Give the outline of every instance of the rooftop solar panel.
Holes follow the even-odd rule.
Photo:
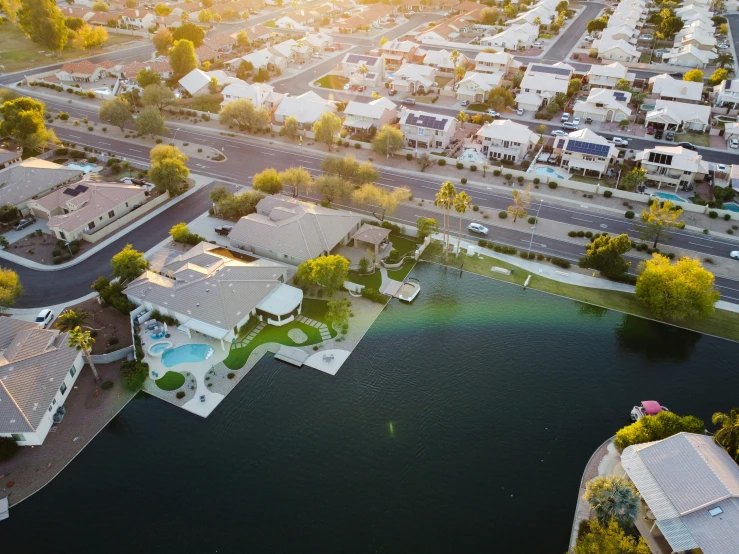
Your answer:
[[[567,139],[559,138],[555,147],[558,148],[562,148],[565,144],[566,140]]]
[[[602,157],[607,157],[610,151],[610,145],[606,145],[586,142],[575,140],[570,140],[567,146],[568,151],[592,155]]]
[[[570,75],[571,71],[565,68],[557,67],[546,65],[535,64],[531,66],[532,71],[568,76]]]
[[[79,193],[79,191],[75,189],[70,188],[66,188],[62,193],[69,196],[76,197]]]
[[[614,98],[619,101],[626,101],[626,96],[624,92],[619,92],[614,92]]]
[[[433,115],[410,113],[406,119],[406,123],[410,125],[414,125],[422,127],[441,130],[445,128],[448,118],[433,116]]]
[[[351,63],[355,64],[363,62],[366,64],[374,65],[378,58],[373,56],[369,56],[356,54],[351,54],[347,59],[347,63]]]

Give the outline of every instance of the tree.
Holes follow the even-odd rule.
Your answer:
[[[102,46],[108,39],[108,34],[106,29],[101,26],[93,26],[86,24],[77,30],[72,41],[73,45],[80,50],[87,50],[98,46]]]
[[[146,107],[156,107],[161,112],[165,107],[174,103],[176,99],[172,90],[167,86],[159,84],[150,84],[143,89],[142,104]]]
[[[428,236],[438,233],[439,229],[438,221],[433,218],[428,218],[423,216],[419,216],[416,222],[416,226],[418,233],[419,237],[423,239]]]
[[[14,438],[10,437],[0,437],[0,462],[6,461],[10,459],[16,455],[20,447]]]
[[[627,234],[623,234],[615,237],[608,235],[603,235],[598,237],[590,244],[586,244],[586,256],[579,260],[579,267],[593,269],[598,271],[607,278],[616,279],[623,277],[628,270],[631,264],[623,259],[623,255],[631,249],[631,242]]]
[[[76,31],[85,25],[86,25],[85,21],[81,18],[77,17],[65,17],[65,25],[72,31]]]
[[[266,107],[256,108],[251,100],[247,99],[238,99],[226,103],[219,112],[219,116],[222,123],[226,125],[236,125],[242,130],[251,131],[259,131],[268,126],[270,119],[270,114]]]
[[[329,112],[324,112],[319,120],[314,123],[313,130],[316,142],[322,142],[326,144],[329,151],[334,143],[336,137],[340,132],[342,128],[342,120],[336,114]]]
[[[65,17],[62,12],[57,6],[54,0],[21,0],[21,6],[17,13],[17,21],[19,26],[30,40],[56,53],[60,56],[63,49],[66,45],[71,31],[65,26]]]
[[[131,109],[129,103],[125,98],[119,96],[110,100],[106,100],[101,103],[98,116],[101,123],[109,124],[119,128],[123,131],[126,123],[132,120]]]
[[[211,78],[208,85],[209,92],[214,95],[218,93],[219,91],[219,83],[217,78],[215,77],[211,77]]]
[[[214,203],[216,203],[229,196],[233,196],[225,185],[218,185],[212,189],[209,195],[210,200]]]
[[[0,309],[6,309],[12,307],[17,299],[23,294],[23,287],[17,274],[13,270],[0,267]]]
[[[494,8],[485,8],[482,12],[482,25],[492,25],[496,24],[500,16],[499,11]]]
[[[167,131],[164,118],[158,108],[154,106],[150,106],[143,109],[136,118],[135,125],[138,134],[143,135],[149,135],[152,139],[157,135],[164,135]]]
[[[710,86],[714,86],[719,84],[729,78],[729,73],[727,69],[720,68],[716,69],[706,83]]]
[[[715,62],[721,70],[722,69],[733,64],[733,55],[729,52],[722,52],[717,55]]]
[[[247,79],[254,67],[252,63],[246,60],[242,60],[237,70],[236,76],[243,80]]]
[[[139,5],[138,4],[137,0],[126,0],[125,4],[126,8],[131,9],[135,8]]]
[[[111,262],[112,270],[112,275],[119,278],[121,283],[133,280],[137,278],[149,267],[149,263],[142,252],[134,250],[131,244],[127,244],[121,251],[112,257]]]
[[[269,71],[264,67],[260,67],[257,72],[252,81],[259,83],[268,81],[270,77]]]
[[[645,182],[647,179],[647,173],[645,169],[635,167],[621,179],[620,184],[623,189],[632,192],[636,190],[638,186]]]
[[[59,315],[55,323],[55,328],[62,330],[73,329],[77,327],[81,327],[86,323],[90,316],[89,313],[83,310],[78,310],[68,309]]]
[[[532,198],[529,185],[524,189],[520,191],[515,189],[513,192],[513,204],[508,207],[507,211],[513,218],[514,224],[519,217],[524,217],[528,214],[527,210],[531,202]]]
[[[108,4],[102,1],[97,1],[93,3],[92,7],[92,11],[100,13],[101,12],[108,12],[109,8]]]
[[[680,228],[685,225],[678,220],[683,211],[681,207],[673,205],[669,200],[662,202],[655,199],[642,212],[640,217],[643,227],[641,230],[641,238],[644,240],[653,240],[653,248],[656,248],[659,240],[664,236],[668,229],[675,228]]]
[[[151,165],[155,165],[167,159],[171,159],[173,158],[178,160],[183,164],[187,162],[189,158],[175,146],[162,144],[157,144],[150,152]]]
[[[449,213],[454,204],[457,193],[456,189],[450,181],[446,181],[442,183],[439,191],[435,194],[435,205],[443,209],[443,220],[442,222],[443,228],[444,250],[445,254],[449,244]]]
[[[300,194],[308,191],[312,184],[312,179],[310,173],[302,167],[291,167],[279,173],[278,177],[283,186],[288,188],[294,198],[297,198]]]
[[[372,150],[388,157],[402,150],[405,146],[405,139],[403,133],[397,128],[391,125],[383,125],[379,132],[375,136],[372,142]]]
[[[631,98],[631,103],[634,107],[639,108],[642,104],[646,98],[646,94],[639,92],[633,92]]]
[[[631,84],[628,80],[624,79],[619,79],[615,85],[614,84],[614,89],[620,91],[631,92],[632,88]]]
[[[90,331],[84,331],[78,326],[69,332],[68,341],[69,345],[79,351],[82,351],[93,373],[96,382],[100,383],[101,380],[91,356],[91,348],[95,341],[92,337]]]
[[[169,51],[172,46],[174,41],[172,33],[168,28],[160,28],[152,37],[152,41],[156,49],[157,53],[162,54]]]
[[[239,31],[236,37],[236,41],[238,46],[242,48],[247,48],[250,44],[248,36],[245,30],[240,30],[242,31]]]
[[[714,289],[714,275],[702,267],[699,260],[683,257],[673,264],[666,256],[654,254],[652,259],[640,264],[640,273],[636,285],[636,299],[648,307],[653,315],[661,319],[676,321],[703,319],[713,313],[715,304],[720,298],[720,293]]]
[[[462,124],[462,127],[468,121],[469,117],[467,113],[463,110],[459,112],[457,116],[457,120]]]
[[[130,390],[140,390],[149,374],[149,368],[148,364],[140,362],[135,359],[122,361],[119,368],[121,379],[125,387]]]
[[[186,75],[197,67],[197,61],[194,46],[192,42],[188,40],[177,40],[169,52],[169,59],[175,79],[179,79]]]
[[[282,129],[280,130],[280,134],[289,138],[296,138],[299,134],[299,123],[297,119],[293,116],[287,116],[284,121]]]
[[[315,180],[311,189],[319,195],[323,204],[329,206],[336,200],[343,199],[349,197],[353,189],[352,183],[337,175],[324,175]]]
[[[461,56],[460,52],[456,50],[454,50],[450,53],[449,58],[450,60],[453,64],[453,71],[455,74],[455,81],[454,81],[456,84],[456,70],[458,62]]]
[[[368,72],[369,74],[369,69],[365,63],[360,63],[357,68],[356,72],[362,77],[362,84],[364,88],[366,85],[366,76]]]
[[[349,266],[349,262],[345,257],[338,255],[328,255],[305,261],[299,265],[296,272],[295,279],[299,284],[317,285],[322,287],[326,292],[330,298],[342,287],[344,282],[348,280],[349,276],[348,270]]]
[[[209,23],[213,21],[213,16],[212,12],[208,9],[203,9],[199,11],[198,16],[198,21],[201,23],[205,24]]]
[[[625,532],[614,518],[606,525],[602,525],[596,520],[587,521],[587,531],[578,536],[573,554],[650,554],[651,550],[642,536],[635,538]]]
[[[459,65],[455,67],[454,74],[454,82],[460,81],[465,77],[466,73],[466,69],[463,65]]]
[[[15,23],[18,10],[20,8],[21,4],[20,0],[0,0],[0,13],[4,14],[7,20],[11,23]]]
[[[704,79],[704,75],[702,70],[697,69],[693,69],[686,72],[683,77],[683,81],[696,82],[703,83]]]
[[[727,414],[719,412],[714,413],[712,417],[712,423],[722,427],[714,433],[714,441],[719,445],[723,447],[735,461],[739,462],[739,408],[734,408]]]
[[[683,22],[680,18],[676,17],[669,17],[664,19],[660,25],[660,29],[663,34],[667,37],[673,37],[677,32],[681,30],[683,26]]]
[[[628,478],[613,475],[597,476],[586,484],[586,491],[583,497],[589,504],[595,515],[598,522],[602,525],[607,525],[613,517],[621,526],[629,527],[639,515],[641,498],[638,491]]]
[[[379,42],[379,46],[381,47],[385,45],[385,44],[390,41],[386,38],[388,37],[382,36]]]
[[[515,98],[509,90],[502,87],[495,87],[488,94],[488,102],[492,108],[498,111],[502,111],[507,107],[513,106],[516,103]]]
[[[568,84],[567,95],[570,99],[581,90],[583,85],[582,80],[577,78],[572,78]]]
[[[44,118],[45,107],[43,103],[37,100],[26,97],[20,97],[0,104],[0,115],[2,119],[0,123],[0,135],[10,136],[21,146],[25,149],[34,150],[44,147],[48,143],[57,141],[55,135],[52,131],[46,129]]]
[[[504,9],[504,13],[507,18],[511,19],[517,16],[518,11],[515,5],[509,3],[509,4],[505,5]]]
[[[254,175],[252,182],[253,189],[271,195],[280,193],[282,191],[283,187],[278,174],[276,170],[272,168],[268,168],[261,172]]]
[[[189,170],[180,160],[173,158],[168,158],[154,165],[149,169],[148,176],[155,185],[159,192],[168,191],[172,197],[180,194],[186,190],[188,186],[186,180],[189,174]]]
[[[371,162],[358,162],[353,155],[348,155],[343,157],[335,156],[327,156],[323,161],[321,165],[321,170],[331,175],[337,175],[352,182],[357,185],[367,183],[376,182],[379,178],[379,173]]]
[[[559,13],[567,12],[569,8],[569,4],[568,4],[567,0],[562,0],[555,6],[555,11]]]
[[[404,186],[389,190],[371,183],[366,183],[355,189],[352,195],[352,200],[357,204],[362,204],[372,207],[376,206],[380,208],[380,217],[373,210],[372,215],[382,221],[385,216],[393,213],[399,203],[408,199],[410,195],[410,190]]]
[[[155,11],[157,15],[166,17],[172,13],[172,9],[171,7],[164,4],[160,3],[155,6]]]
[[[547,130],[547,126],[544,124],[538,124],[534,130],[536,134],[542,135],[546,134]]]
[[[608,20],[603,18],[599,18],[594,20],[589,21],[586,27],[587,31],[591,33],[599,31],[603,31],[608,25]]]
[[[620,451],[632,445],[662,440],[681,432],[696,433],[703,434],[705,429],[704,422],[695,416],[679,416],[673,412],[663,411],[655,415],[646,416],[631,424],[624,427],[617,432],[614,444]]]
[[[344,325],[348,323],[349,318],[353,316],[351,309],[351,302],[346,299],[339,299],[327,302],[327,307],[326,318],[331,321],[332,327],[337,330]]]
[[[188,239],[192,234],[188,228],[186,223],[183,222],[176,224],[171,228],[169,233],[172,238],[175,242],[183,243],[187,243]]]
[[[251,190],[247,190],[238,195],[228,193],[222,198],[218,200],[216,207],[216,212],[225,217],[232,218],[239,218],[254,212],[259,201],[261,201],[265,196],[263,193]]]
[[[161,85],[162,81],[162,78],[160,73],[151,70],[147,67],[148,68],[141,69],[136,76],[136,80],[139,86],[143,89],[150,85]]]
[[[524,71],[523,71],[519,69],[513,76],[512,79],[512,84],[514,88],[519,88],[522,81],[525,74]],[[489,93],[489,100],[492,95],[492,90],[490,95]]]
[[[174,30],[172,34],[173,40],[176,46],[177,41],[184,40],[191,42],[194,48],[201,46],[204,40],[205,32],[201,27],[191,22],[186,22]]]
[[[459,226],[458,231],[458,237],[457,252],[459,253],[461,241],[462,227],[462,219],[467,210],[472,207],[472,199],[466,192],[460,191],[454,199],[453,207],[458,214],[458,222]]]

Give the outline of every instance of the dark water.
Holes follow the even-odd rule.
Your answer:
[[[3,546],[10,551],[206,553],[213,552],[472,553],[562,553],[567,548],[581,472],[593,450],[627,421],[631,405],[642,399],[657,399],[679,413],[692,413],[708,420],[714,411],[725,411],[738,404],[737,344],[674,329],[478,277],[428,265],[414,271],[424,289],[412,307],[392,302],[335,378],[264,359],[206,421],[153,398],[134,400],[50,486],[12,510],[11,520],[0,524]]]

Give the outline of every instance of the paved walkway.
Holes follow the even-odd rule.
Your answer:
[[[323,323],[301,315],[298,317],[298,321],[305,324],[318,329],[321,335],[321,339],[324,341],[331,339],[331,335],[329,330],[327,326]]]
[[[237,348],[242,348],[247,346],[266,325],[267,324],[261,321],[258,325],[253,328],[247,336],[240,340],[236,342]]]

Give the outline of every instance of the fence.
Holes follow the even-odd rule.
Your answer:
[[[169,199],[169,193],[167,192],[148,202],[139,209],[132,211],[99,230],[98,232],[92,234],[84,233],[81,235],[84,240],[93,243],[97,242],[123,227],[156,207],[162,204]]]
[[[134,347],[135,346],[131,345],[109,353],[91,356],[93,363],[100,364],[105,364],[125,359],[134,352]]]

